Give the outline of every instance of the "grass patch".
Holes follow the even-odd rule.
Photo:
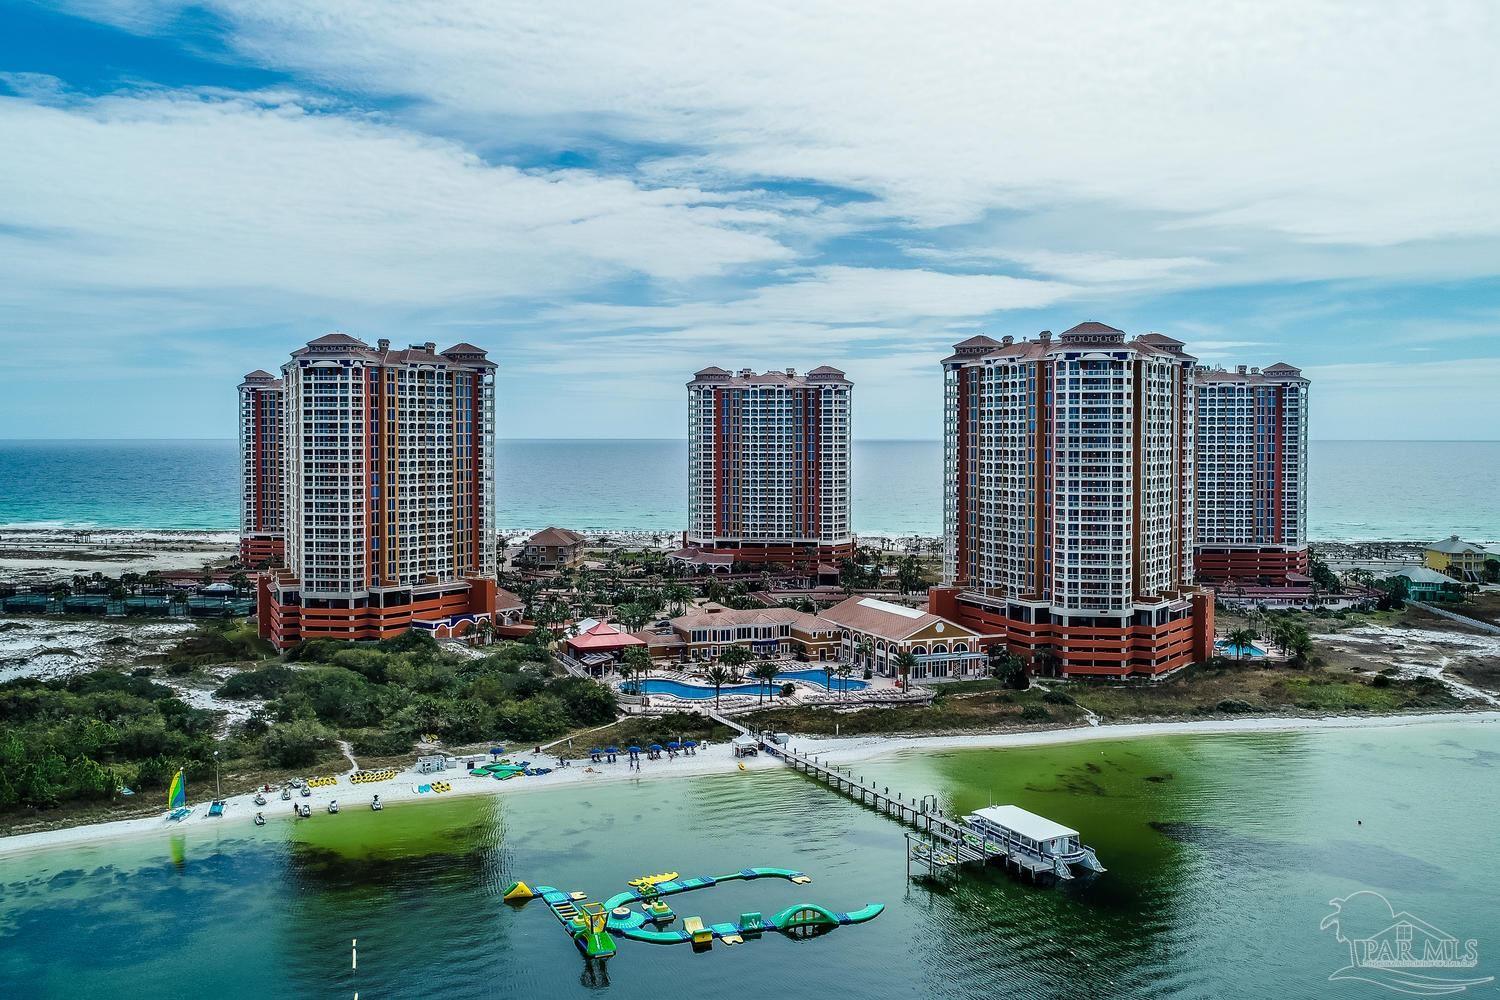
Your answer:
[[[937,688],[932,705],[917,708],[897,707],[873,707],[841,711],[835,708],[794,707],[771,709],[751,713],[741,720],[751,727],[812,734],[862,735],[871,734],[902,734],[997,730],[1052,723],[1074,723],[1083,715],[1072,705],[1043,705],[1044,691],[1038,687],[1025,691],[1010,690],[994,680],[950,683]]]
[[[266,641],[260,638],[253,624],[246,620],[202,624],[195,634],[186,637],[158,658],[171,672],[178,673],[196,667],[235,662],[257,661],[274,657],[277,651]]]
[[[656,717],[631,717],[607,728],[591,732],[581,732],[573,736],[573,747],[569,752],[564,745],[553,749],[574,757],[585,756],[590,747],[616,745],[623,749],[631,744],[644,747],[654,742],[664,744],[677,739],[694,739],[699,741],[726,742],[732,739],[737,733],[705,716],[690,712],[678,712]]]

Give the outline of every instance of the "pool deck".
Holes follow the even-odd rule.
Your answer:
[[[824,687],[822,681],[789,676],[773,681],[766,696],[758,691],[729,693],[727,684],[717,701],[720,712],[736,713],[762,707],[769,701],[781,706],[892,705],[922,704],[930,700],[932,692],[920,685],[914,685],[911,693],[901,692],[893,678],[875,677],[867,680],[862,677],[849,677],[851,685],[858,682],[863,687],[845,692],[840,690],[839,679],[835,676],[831,690]],[[701,676],[678,670],[655,670],[642,681],[664,680],[708,691],[705,697],[684,698],[665,692],[646,692],[643,696],[626,691],[627,681],[615,681],[622,703],[641,705],[648,708],[669,707],[675,710],[712,708],[715,703],[711,687]],[[787,699],[780,696],[780,689],[786,682],[794,685],[795,693]],[[733,686],[756,683],[752,678]],[[816,667],[802,666],[800,671],[811,671]]]

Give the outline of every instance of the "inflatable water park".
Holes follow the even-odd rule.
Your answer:
[[[843,926],[868,922],[883,912],[884,904],[872,904],[843,914],[814,903],[798,903],[770,916],[748,911],[732,922],[706,923],[700,916],[684,916],[680,930],[670,927],[678,918],[665,897],[696,891],[729,881],[780,878],[796,884],[809,884],[812,878],[800,871],[758,866],[723,875],[682,878],[675,871],[635,878],[626,883],[631,887],[600,902],[589,900],[586,893],[539,885],[533,888],[519,881],[510,885],[503,897],[506,902],[520,906],[540,897],[587,959],[607,960],[617,952],[614,936],[654,944],[691,943],[695,950],[710,950],[715,939],[726,945],[737,945],[774,931],[793,937],[815,936]]]

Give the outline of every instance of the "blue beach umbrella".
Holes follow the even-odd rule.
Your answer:
[[[611,745],[606,749],[605,753],[618,753],[619,751],[618,746]]]
[[[628,748],[628,752],[633,753],[640,753],[642,749],[638,746],[633,745]]]
[[[698,741],[694,740],[687,740],[683,745],[684,747],[691,748],[695,748],[699,745]]]
[[[651,743],[648,749],[652,751],[659,751],[663,749],[661,745],[656,743]]]

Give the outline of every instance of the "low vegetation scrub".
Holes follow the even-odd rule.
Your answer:
[[[241,621],[206,625],[197,633],[183,639],[159,658],[171,672],[186,672],[183,668],[266,659],[274,655],[274,649],[258,635],[252,623]]]
[[[164,788],[179,766],[186,768],[190,780],[213,779],[215,751],[223,771],[308,768],[333,756],[338,739],[347,739],[358,752],[385,756],[408,752],[418,739],[431,735],[456,744],[493,740],[526,743],[548,740],[574,729],[608,724],[618,717],[614,692],[595,681],[560,674],[546,653],[527,643],[500,643],[483,657],[471,658],[443,650],[427,635],[413,632],[375,645],[312,641],[288,653],[289,664],[269,661],[231,676],[216,691],[220,698],[265,700],[265,707],[221,736],[222,713],[193,708],[147,673],[100,670],[57,681],[22,679],[0,684],[0,810],[16,807],[47,808],[71,801],[113,798],[122,785],[149,792]],[[192,635],[164,656],[163,672],[260,658],[259,639],[241,622]]]
[[[123,785],[146,789],[162,789],[178,766],[185,766],[191,776],[211,775],[217,714],[187,706],[171,689],[144,678],[101,669],[61,680],[17,679],[0,686],[0,809],[17,807],[48,808],[68,801],[108,799]],[[241,748],[219,744],[228,756],[238,756]]]
[[[615,719],[617,711],[613,690],[590,680],[558,674],[548,655],[529,643],[501,643],[482,658],[469,658],[445,652],[427,635],[411,631],[400,638],[365,646],[319,640],[299,646],[287,656],[299,666],[260,668],[244,685],[273,692],[266,712],[279,725],[301,720],[314,721],[374,752],[398,753],[425,735],[434,735],[452,743],[468,743],[490,739],[531,742],[554,738],[574,728],[602,725]]]

